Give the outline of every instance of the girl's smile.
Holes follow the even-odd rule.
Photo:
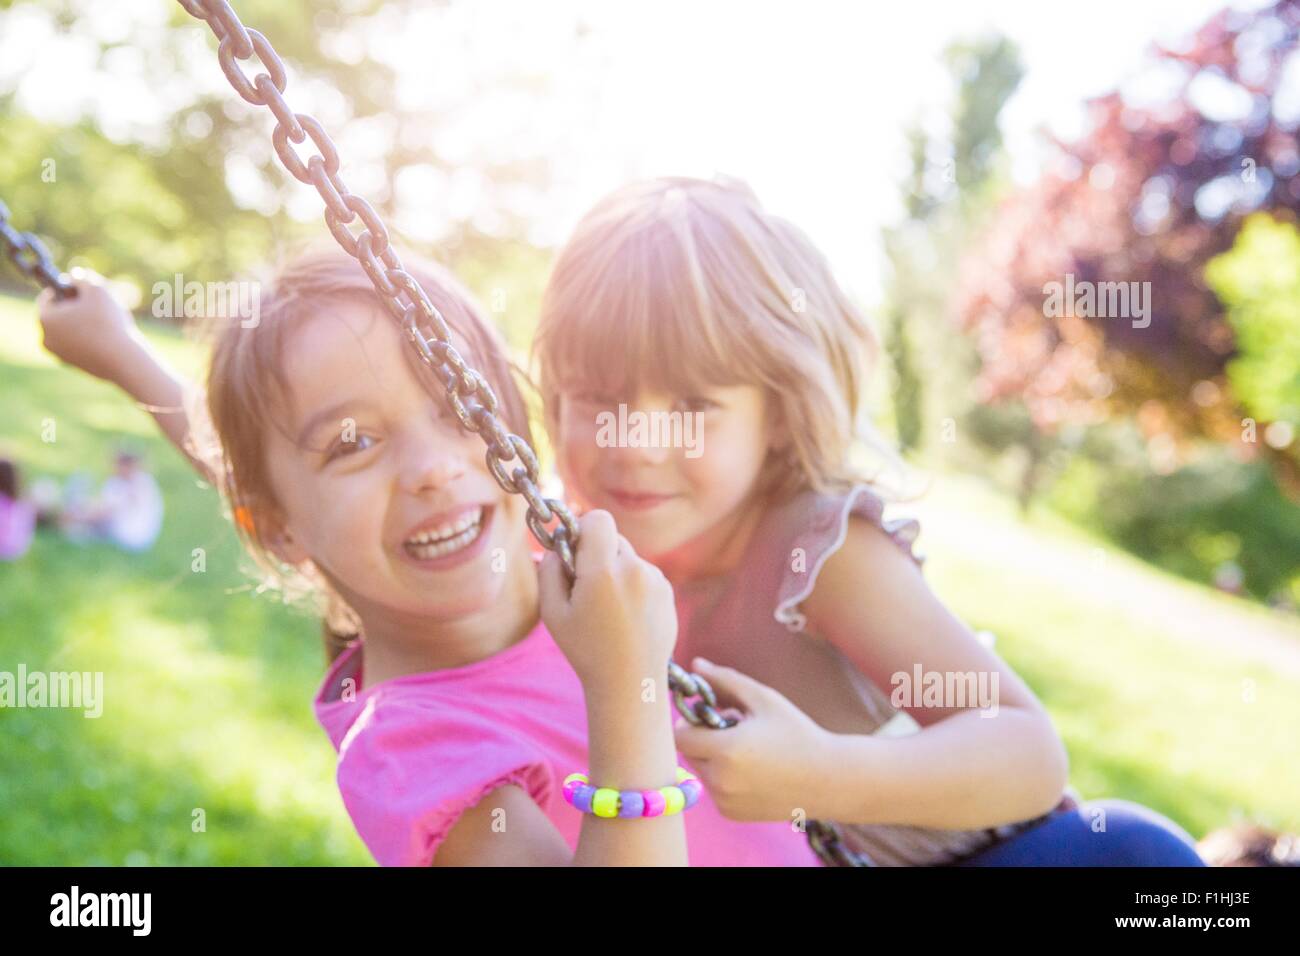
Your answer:
[[[640,491],[634,491],[622,488],[607,487],[605,491],[611,501],[617,503],[618,507],[630,511],[645,511],[653,509],[666,502],[675,499],[679,495]]]
[[[425,570],[444,570],[470,560],[483,550],[489,538],[488,530],[494,510],[490,503],[465,506],[430,518],[414,528],[402,539],[402,551],[413,563]]]

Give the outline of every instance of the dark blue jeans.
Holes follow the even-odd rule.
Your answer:
[[[1012,838],[953,865],[958,866],[1056,866],[1083,867],[1172,866],[1181,867],[1206,865],[1196,852],[1193,839],[1172,821],[1147,807],[1126,800],[1106,799],[1089,801],[1071,809],[1057,809],[1046,821]]]

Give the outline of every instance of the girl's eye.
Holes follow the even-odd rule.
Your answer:
[[[579,392],[570,396],[574,402],[585,405],[604,407],[616,404],[614,397],[604,393],[596,392]]]
[[[701,396],[692,396],[680,400],[677,404],[683,411],[694,412],[706,412],[715,408],[719,407],[717,403]]]
[[[362,433],[356,436],[355,440],[347,441],[342,440],[335,442],[327,455],[327,462],[335,459],[368,450],[376,440],[370,435]],[[369,441],[370,445],[364,444]]]

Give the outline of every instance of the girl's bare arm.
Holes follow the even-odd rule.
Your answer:
[[[115,299],[102,279],[92,273],[74,273],[72,280],[78,295],[69,299],[56,299],[48,288],[36,299],[45,347],[51,354],[99,379],[117,385],[153,416],[161,431],[206,480],[213,480],[208,466],[195,456],[188,443],[191,427],[186,401],[198,399],[201,389],[171,369],[149,340],[140,332],[129,312]]]
[[[805,607],[811,626],[835,645],[886,694],[921,675],[937,674],[946,686],[982,687],[992,692],[988,701],[944,699],[938,706],[927,706],[914,696],[904,708],[924,729],[904,737],[838,735],[835,750],[836,767],[833,818],[846,822],[893,823],[949,828],[987,827],[1037,816],[1056,805],[1068,781],[1068,756],[1047,712],[1015,672],[984,646],[933,594],[916,566],[881,529],[862,519],[852,519],[844,545],[827,562]]]
[[[191,426],[187,403],[201,402],[202,388],[171,369],[148,341],[141,336],[136,344],[123,357],[123,370],[117,384],[154,418],[160,430],[204,479],[214,484],[214,478],[207,463],[196,456],[190,444]]]

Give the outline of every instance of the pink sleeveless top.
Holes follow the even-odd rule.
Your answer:
[[[915,519],[883,520],[884,502],[865,485],[858,485],[840,497],[804,492],[766,512],[741,563],[729,573],[675,585],[680,633],[673,658],[686,667],[695,655],[738,669],[780,691],[821,726],[835,733],[872,734],[893,720],[887,734],[916,732],[920,726],[908,715],[891,706],[889,696],[864,675],[832,643],[809,631],[798,605],[811,594],[823,564],[844,543],[851,514],[877,524],[920,566],[924,559],[911,548],[920,529]],[[900,825],[841,825],[849,845],[881,866],[938,865],[977,852],[1039,821],[1042,817],[1009,826],[978,830],[949,830]]]

